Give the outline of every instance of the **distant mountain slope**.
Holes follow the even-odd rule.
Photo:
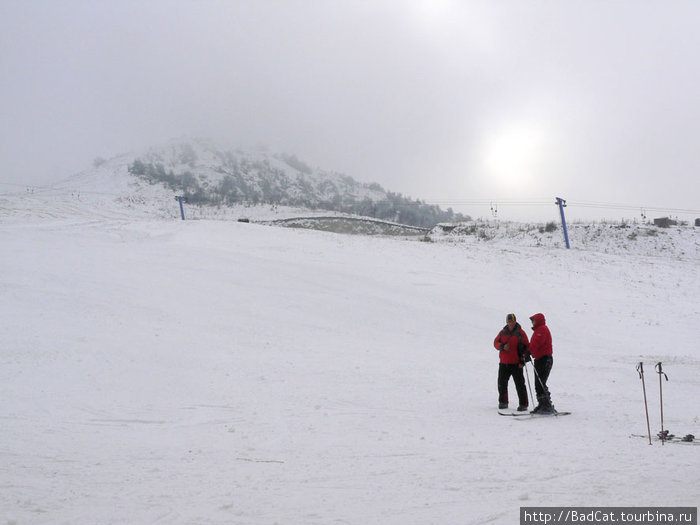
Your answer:
[[[379,184],[363,184],[348,176],[311,167],[293,155],[273,154],[263,150],[251,151],[221,149],[204,140],[173,143],[165,147],[152,149],[148,152],[135,158],[128,166],[129,173],[153,184],[160,183],[185,196],[190,204],[206,206],[224,206],[238,204],[267,204],[326,210],[377,218],[414,226],[431,227],[440,222],[464,220],[468,218],[449,210],[444,211],[437,206],[384,190]]]

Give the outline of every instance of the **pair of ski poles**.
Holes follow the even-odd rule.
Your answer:
[[[525,373],[527,380],[530,395],[530,399],[534,400],[527,367],[527,363],[533,361],[528,361],[524,363]],[[533,363],[533,368],[534,374],[537,379],[542,387],[543,391],[546,391],[546,388],[541,379]]]
[[[668,376],[663,371],[661,362],[659,362],[655,365],[655,369],[659,376],[660,409],[661,415],[661,431],[660,436],[663,447],[665,440],[663,408],[662,383],[662,375],[668,382]],[[649,440],[649,444],[652,445],[650,428],[649,415],[646,392],[644,376],[643,363],[639,362],[637,366],[637,370],[640,376],[642,382],[647,423]]]

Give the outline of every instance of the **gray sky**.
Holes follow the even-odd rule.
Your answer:
[[[96,156],[108,157],[186,136],[210,137],[234,146],[264,143],[273,151],[293,153],[310,164],[349,175],[413,197],[436,201],[473,215],[491,216],[489,206],[469,205],[469,201],[494,202],[502,219],[555,214],[554,196],[569,200],[568,216],[638,217],[645,206],[650,216],[664,215],[662,207],[683,218],[700,217],[700,30],[700,3],[693,1],[613,1],[288,0],[214,1],[3,0],[0,6],[0,194],[13,188],[7,184],[39,184],[57,180],[89,167]],[[629,204],[630,210],[582,207],[572,203]],[[545,203],[520,207],[512,202]]]

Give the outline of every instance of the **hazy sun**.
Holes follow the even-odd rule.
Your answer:
[[[490,183],[494,185],[499,189],[521,189],[533,183],[541,166],[544,138],[541,130],[535,124],[524,122],[513,123],[494,134],[487,139],[484,149],[484,167]]]
[[[412,5],[413,9],[423,16],[442,16],[447,13],[453,8],[455,4],[454,0],[420,0]]]

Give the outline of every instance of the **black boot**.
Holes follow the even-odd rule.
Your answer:
[[[537,413],[541,411],[542,407],[542,395],[537,395],[537,405],[533,410],[531,413]]]
[[[542,394],[541,407],[538,413],[544,414],[548,414],[557,413],[551,401],[550,392],[546,392]]]

